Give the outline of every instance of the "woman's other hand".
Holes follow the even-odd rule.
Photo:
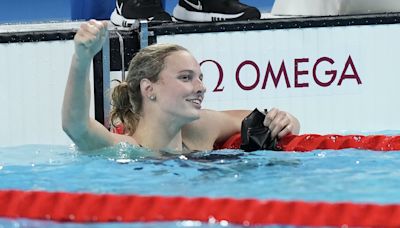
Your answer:
[[[272,108],[267,114],[264,120],[264,125],[270,129],[271,131],[271,136],[274,137],[282,138],[284,136],[288,134],[299,134],[300,128],[300,123],[295,117],[288,113],[284,111],[282,111],[276,108]]]

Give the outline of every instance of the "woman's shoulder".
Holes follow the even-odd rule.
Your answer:
[[[121,143],[127,143],[133,145],[139,145],[139,144],[133,136],[126,135],[117,133],[111,133],[114,139],[114,143],[115,145]]]
[[[189,148],[194,149],[198,149],[202,150],[207,149],[212,149],[215,141],[219,134],[218,129],[215,124],[214,116],[217,115],[217,112],[212,110],[201,110],[199,119],[185,125],[182,129],[182,137],[185,143]]]
[[[219,121],[217,120],[220,119],[221,112],[213,110],[206,109],[202,109],[201,111],[200,109],[200,118],[196,120],[185,125],[184,129],[197,130],[203,130],[215,127],[215,123]]]
[[[184,138],[192,141],[195,140],[205,142],[208,146],[217,143],[223,142],[233,135],[239,132],[241,127],[241,123],[243,119],[249,112],[248,110],[235,110],[217,111],[213,110],[203,109],[200,113],[200,117],[199,119],[188,124],[183,128],[182,133]]]

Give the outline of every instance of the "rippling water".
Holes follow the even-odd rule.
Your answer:
[[[132,146],[121,144],[114,147],[89,153],[83,153],[67,146],[33,145],[0,148],[0,190],[12,189],[81,192],[175,196],[197,196],[295,200],[340,202],[344,201],[380,203],[400,203],[400,152],[378,152],[349,149],[336,151],[330,150],[314,151],[306,153],[261,151],[246,153],[239,150],[226,150],[197,152],[189,156],[167,155],[161,158],[145,157],[148,151]],[[1,219],[0,227],[42,227],[44,223],[39,221]],[[181,223],[163,223],[163,227],[207,227],[224,226],[220,224]],[[77,227],[77,224],[46,223],[45,227]],[[135,227],[160,227],[160,224],[135,224]],[[110,224],[96,224],[95,227],[110,226]],[[112,224],[112,226],[119,227],[123,225]]]

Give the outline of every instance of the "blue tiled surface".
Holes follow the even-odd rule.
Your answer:
[[[71,0],[1,0],[0,7],[0,23],[19,23],[30,22],[53,21],[60,21],[67,20],[71,19]]]

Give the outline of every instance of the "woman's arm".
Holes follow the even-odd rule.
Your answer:
[[[90,92],[89,73],[92,59],[96,53],[100,51],[105,40],[105,35],[107,27],[107,22],[101,22],[93,20],[82,24],[80,28],[77,32],[74,38],[75,48],[75,52],[72,58],[69,75],[65,91],[62,109],[62,125],[64,130],[67,134],[78,147],[83,150],[90,150],[104,147],[114,145],[115,141],[113,135],[101,124],[95,120],[89,117],[90,97]]]
[[[203,110],[201,114],[201,118],[193,123],[185,127],[187,133],[192,133],[191,141],[195,141],[197,139],[208,139],[206,140],[201,140],[209,146],[215,143],[223,143],[234,134],[241,132],[241,123],[244,118],[252,112],[249,110],[237,110],[221,111]],[[300,123],[294,116],[289,113],[273,108],[267,114],[264,121],[264,125],[270,128],[272,137],[276,137],[280,138],[288,134],[299,134],[300,128]]]

